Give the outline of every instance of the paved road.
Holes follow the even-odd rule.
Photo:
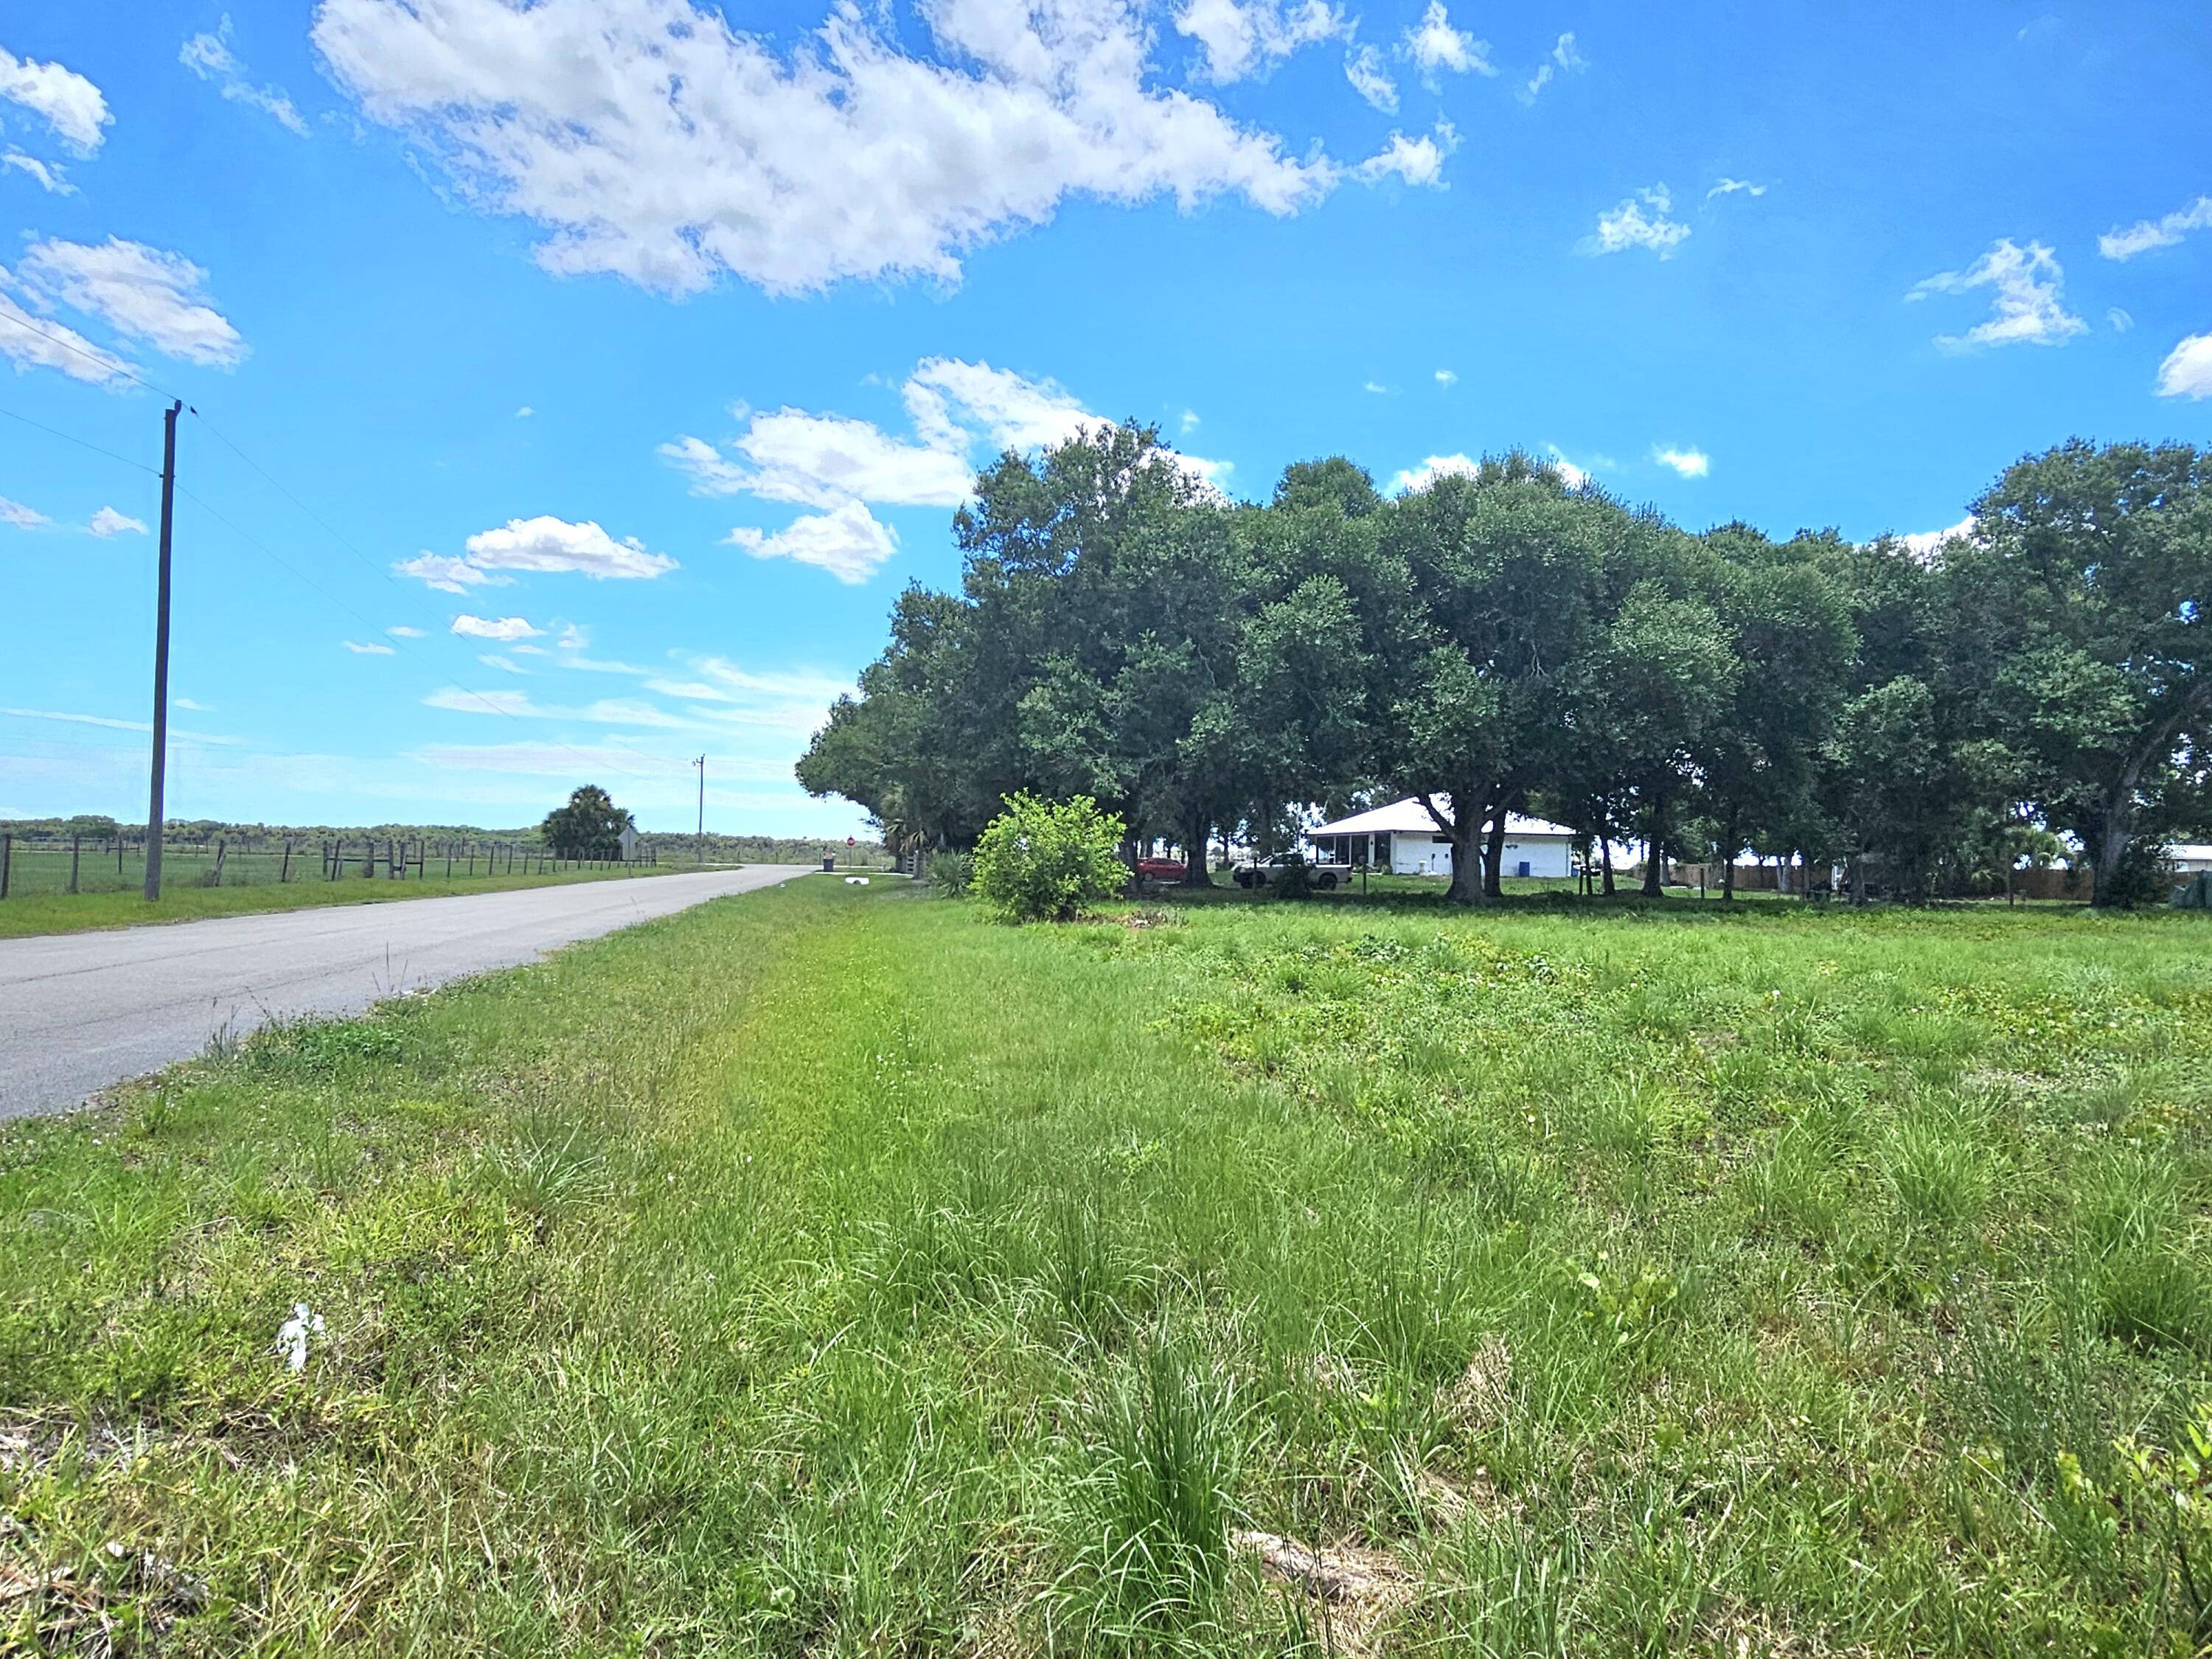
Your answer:
[[[757,890],[806,872],[798,866],[766,866],[733,871],[590,882],[485,894],[320,908],[101,932],[0,939],[0,1119],[70,1109],[102,1089],[198,1054],[222,1027],[242,1032],[279,1015],[355,1013],[397,992],[533,961],[546,951],[720,896]]]

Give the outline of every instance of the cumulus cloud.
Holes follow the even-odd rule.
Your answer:
[[[1431,79],[1441,70],[1493,76],[1498,72],[1490,60],[1488,43],[1450,26],[1444,0],[1430,0],[1421,19],[1405,32],[1402,46],[1411,59]]]
[[[1548,62],[1540,64],[1520,94],[1523,102],[1532,102],[1553,79],[1558,73],[1580,71],[1588,66],[1579,52],[1573,32],[1559,34]]]
[[[1050,447],[1103,422],[1064,386],[978,362],[933,357],[920,362],[898,389],[914,435],[894,435],[871,421],[787,407],[767,412],[737,408],[744,428],[723,448],[688,434],[658,447],[659,454],[690,478],[692,493],[709,496],[750,495],[761,500],[813,509],[781,532],[740,526],[726,540],[758,557],[788,557],[830,570],[845,582],[862,581],[896,550],[896,538],[867,507],[953,507],[969,498],[979,455]],[[1195,479],[1218,484],[1228,464],[1178,455],[1176,462]]]
[[[1399,95],[1395,82],[1389,73],[1381,51],[1370,45],[1360,45],[1347,53],[1345,62],[1345,72],[1348,82],[1364,100],[1384,113],[1395,113],[1399,107]]]
[[[1609,254],[1639,247],[1650,250],[1662,260],[1669,257],[1676,246],[1692,234],[1689,226],[1667,217],[1672,209],[1671,194],[1663,181],[1625,199],[1613,209],[1600,215],[1595,232],[1581,244],[1581,252],[1595,255]]]
[[[616,538],[594,521],[569,522],[550,515],[541,515],[471,535],[465,541],[465,556],[453,556],[427,551],[392,566],[398,574],[419,580],[434,590],[459,593],[471,587],[511,585],[514,571],[535,574],[579,574],[592,580],[651,580],[678,568],[676,560],[649,550],[635,537]]]
[[[781,530],[769,534],[752,526],[732,529],[726,541],[759,559],[788,558],[827,570],[840,581],[854,586],[865,581],[896,550],[896,533],[876,520],[864,503],[852,500],[827,513],[803,515]]]
[[[1284,216],[1320,199],[1340,175],[1326,156],[1290,155],[1278,135],[1237,123],[1206,99],[1152,85],[1148,25],[1137,0],[1061,0],[1036,6],[1000,0],[937,0],[921,15],[943,62],[908,53],[890,30],[845,0],[788,56],[694,0],[545,0],[524,9],[503,0],[319,0],[310,33],[332,76],[373,119],[402,131],[446,164],[465,201],[544,227],[539,263],[558,273],[611,273],[657,292],[694,293],[729,274],[775,292],[809,292],[848,278],[957,277],[963,256],[982,243],[1044,222],[1071,196],[1131,205],[1170,195],[1186,210],[1226,195]],[[1277,15],[1286,36],[1315,26],[1304,9]],[[1255,61],[1267,53],[1254,24]]]
[[[1448,388],[1456,384],[1459,378],[1455,371],[1446,368],[1439,368],[1434,372],[1434,379],[1440,386]]]
[[[1960,336],[1937,336],[1936,343],[1947,349],[2027,343],[2051,346],[2087,331],[2087,324],[2063,306],[2063,270],[2050,247],[2033,241],[2024,248],[2002,238],[1964,271],[1942,273],[1918,283],[1905,297],[1917,301],[1932,294],[1966,294],[1984,287],[1993,290],[1993,315]]]
[[[1710,474],[1710,457],[1693,447],[1682,447],[1654,446],[1652,455],[1655,461],[1672,470],[1685,479],[1704,478]]]
[[[237,330],[210,303],[203,288],[207,273],[180,255],[114,237],[98,246],[52,240],[33,243],[17,267],[23,286],[36,297],[68,305],[174,358],[210,367],[232,368],[247,354]]]
[[[230,48],[234,28],[229,15],[224,13],[216,33],[198,33],[187,39],[180,50],[179,61],[201,80],[216,82],[223,98],[264,112],[296,136],[307,137],[308,127],[287,94],[275,86],[254,86],[249,79],[245,67]]]
[[[465,613],[454,617],[450,631],[456,635],[505,642],[541,637],[543,631],[521,617],[485,618]]]
[[[12,169],[24,173],[36,181],[50,194],[75,195],[77,188],[67,180],[65,173],[58,165],[46,162],[12,148],[0,155],[0,168]]]
[[[2191,231],[2212,228],[2212,195],[2200,195],[2192,204],[2155,220],[2147,219],[2124,228],[2118,228],[2099,237],[2099,251],[2107,259],[2125,260],[2154,249],[2178,243]]]
[[[2212,396],[2212,333],[2189,336],[2181,340],[2163,361],[2160,368],[2156,389],[2160,397],[2184,397],[2196,401]]]
[[[1400,492],[1425,489],[1441,477],[1450,476],[1474,476],[1478,471],[1478,463],[1462,453],[1446,456],[1431,455],[1416,468],[1400,471],[1393,483],[1393,489]]]
[[[1441,177],[1444,158],[1457,148],[1457,134],[1449,121],[1438,121],[1434,135],[1409,139],[1396,131],[1390,133],[1382,149],[1360,165],[1357,173],[1364,182],[1374,182],[1386,176],[1396,176],[1408,185],[1444,187]]]
[[[1892,538],[1917,558],[1924,560],[1932,555],[1944,542],[1969,536],[1973,529],[1974,520],[1970,515],[1956,524],[1941,530],[1901,534]]]
[[[0,99],[15,103],[39,116],[64,143],[80,154],[89,155],[99,149],[105,137],[102,129],[114,119],[99,88],[88,79],[58,64],[18,58],[0,47]]]
[[[0,354],[13,362],[18,373],[32,368],[49,368],[85,383],[112,386],[127,383],[131,367],[124,359],[100,347],[78,332],[51,319],[32,315],[6,293],[0,290]],[[0,289],[11,281],[6,267],[0,267]]]
[[[93,515],[87,526],[88,532],[96,538],[106,539],[125,533],[143,535],[149,533],[148,526],[143,520],[123,514],[112,507],[104,505]]]
[[[1342,13],[1320,0],[1307,0],[1287,9],[1279,0],[1188,0],[1173,20],[1177,33],[1197,42],[1202,52],[1204,73],[1208,79],[1224,85],[1265,70],[1306,45],[1350,35],[1350,27]]]
[[[1590,482],[1590,471],[1571,461],[1556,444],[1547,446],[1549,462],[1569,489],[1580,489]]]
[[[47,516],[25,505],[4,497],[0,497],[0,524],[18,529],[33,529],[47,525],[52,521]]]
[[[359,642],[350,640],[342,641],[344,650],[357,655],[389,656],[395,654],[394,647],[380,642]]]

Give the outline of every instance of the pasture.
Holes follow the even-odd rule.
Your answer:
[[[2203,1639],[2203,1491],[2179,1457],[2212,1382],[2212,937],[2198,917],[1516,902],[1474,913],[1422,902],[1155,903],[1074,927],[1011,929],[881,878],[865,890],[824,880],[720,902],[345,1024],[287,1028],[182,1068],[93,1115],[0,1127],[0,1644],[113,1643],[118,1650],[1039,1655],[1044,1654],[2184,1653]]]

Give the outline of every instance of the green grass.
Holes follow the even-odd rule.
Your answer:
[[[2167,1443],[2212,1381],[2212,938],[2197,921],[1996,911],[1890,914],[1343,905],[1170,904],[1093,926],[1014,931],[898,889],[811,882],[705,907],[349,1024],[292,1026],[168,1075],[98,1115],[0,1130],[0,1644],[83,1640],[103,1616],[123,1650],[851,1654],[2179,1653],[2199,1620],[2160,1510],[2122,1491],[2113,1437]],[[1258,1533],[1325,1553],[1335,1601],[1261,1570]],[[295,1376],[275,1341],[296,1302],[324,1318]]]
[[[303,878],[295,860],[292,882],[277,885],[271,872],[264,884],[198,886],[191,866],[166,869],[163,896],[149,904],[140,890],[83,891],[73,896],[58,890],[12,890],[0,904],[0,938],[57,933],[339,904],[356,904],[684,872],[681,865],[569,868],[548,872],[443,877],[441,865],[432,865],[425,879],[363,878],[356,869],[346,878],[334,882],[319,878],[311,860]]]

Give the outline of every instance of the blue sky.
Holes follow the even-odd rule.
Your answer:
[[[697,0],[14,0],[0,15],[0,814],[143,811],[159,439],[164,393],[182,397],[171,812],[291,822],[532,821],[577,781],[601,781],[655,828],[691,823],[695,754],[708,755],[709,822],[728,830],[844,835],[858,815],[799,792],[789,767],[827,703],[876,651],[898,587],[957,580],[950,513],[975,462],[1102,416],[1153,419],[1230,495],[1264,495],[1288,461],[1345,452],[1389,484],[1515,444],[1544,451],[1690,526],[1836,526],[1854,538],[1942,531],[2012,458],[2071,437],[2212,440],[2212,16],[2200,4],[1806,8],[1248,0],[978,0],[717,9]]]

